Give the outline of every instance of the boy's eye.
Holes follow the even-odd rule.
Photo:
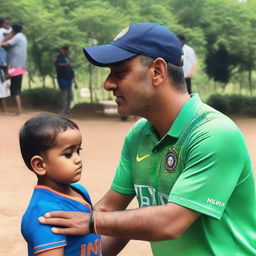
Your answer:
[[[77,151],[78,156],[79,155],[81,150],[82,150],[82,148],[78,148]]]
[[[65,157],[70,158],[71,158],[72,154],[72,152],[65,152],[64,155]]]

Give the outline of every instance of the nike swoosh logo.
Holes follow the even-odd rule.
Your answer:
[[[136,160],[138,162],[139,162],[149,157],[151,154],[148,154],[141,157],[137,156],[139,155],[137,153]]]

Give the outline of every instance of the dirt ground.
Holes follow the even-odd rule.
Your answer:
[[[27,169],[22,160],[20,155],[18,141],[18,132],[22,124],[29,118],[38,112],[27,111],[19,116],[6,116],[0,115],[0,192],[1,196],[0,205],[0,256],[23,256],[27,255],[26,244],[20,233],[20,223],[21,217],[26,208],[36,181],[35,175]],[[126,122],[122,122],[118,117],[88,117],[71,115],[71,117],[79,126],[83,135],[83,150],[81,154],[83,159],[84,167],[83,174],[80,183],[87,187],[91,195],[93,202],[97,202],[108,189],[111,183],[119,158],[121,148],[125,135],[136,120],[134,118],[130,119]],[[233,118],[244,134],[255,165],[256,161],[255,148],[256,150],[256,137],[255,133],[256,127],[256,119],[248,118]],[[125,256],[151,255],[150,247],[147,242],[139,241],[131,241],[125,249],[118,255]],[[138,205],[135,200],[130,207],[133,208]]]

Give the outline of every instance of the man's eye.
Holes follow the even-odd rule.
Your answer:
[[[125,71],[119,71],[115,73],[115,76],[119,78],[120,78],[124,77],[125,73]]]

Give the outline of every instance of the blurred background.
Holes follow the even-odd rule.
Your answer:
[[[32,98],[32,104],[56,104],[57,90],[56,74],[54,64],[57,54],[57,49],[64,45],[70,45],[70,56],[73,62],[78,88],[75,92],[75,104],[86,103],[96,103],[101,101],[112,100],[112,95],[102,89],[102,83],[109,70],[90,65],[85,59],[81,48],[85,46],[109,43],[124,28],[132,23],[149,22],[157,22],[165,25],[175,33],[185,35],[187,44],[194,48],[197,56],[197,70],[193,80],[193,92],[199,92],[202,98],[218,109],[228,114],[239,111],[243,114],[247,113],[255,115],[254,107],[256,103],[254,96],[256,90],[255,86],[256,52],[256,1],[252,0],[144,0],[137,1],[133,0],[86,0],[82,1],[76,0],[0,0],[0,16],[9,18],[12,23],[23,23],[23,32],[27,37],[29,46],[28,51],[29,56],[28,65],[28,71],[24,78],[23,87],[23,97]]]

